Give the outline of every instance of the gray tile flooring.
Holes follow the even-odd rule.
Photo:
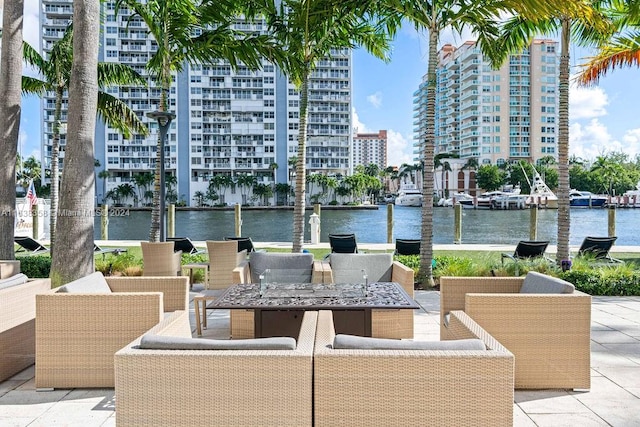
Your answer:
[[[592,308],[592,388],[587,391],[548,390],[534,391],[516,391],[514,406],[514,426],[578,426],[582,427],[599,426],[640,426],[640,297],[594,297]],[[61,426],[78,427],[115,425],[115,394],[113,389],[87,389],[57,390],[50,392],[36,392],[34,385],[34,368],[31,367],[0,384],[0,426]],[[439,293],[432,291],[417,291],[416,298],[422,308],[415,313],[415,340],[439,340]],[[228,310],[208,310],[208,329],[203,333],[205,337],[228,337]],[[194,312],[191,306],[191,320],[195,330]]]

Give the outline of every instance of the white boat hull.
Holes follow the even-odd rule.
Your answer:
[[[403,196],[400,196],[396,198],[395,203],[396,206],[400,206],[421,207],[422,205],[422,196],[420,195],[407,195]]]

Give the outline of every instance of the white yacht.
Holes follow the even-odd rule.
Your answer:
[[[396,206],[411,206],[418,207],[422,206],[422,195],[421,190],[417,188],[415,184],[406,183],[402,185],[394,202]]]

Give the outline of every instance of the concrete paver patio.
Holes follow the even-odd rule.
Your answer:
[[[533,391],[519,390],[515,392],[514,413],[514,426],[640,426],[640,297],[594,297],[592,307],[592,335],[591,358],[592,388],[586,391],[548,390]],[[113,389],[88,389],[56,390],[48,392],[36,392],[34,384],[34,366],[0,383],[0,426],[115,426],[115,393]],[[439,293],[432,291],[416,291],[416,299],[422,308],[415,313],[415,340],[439,340]],[[229,317],[227,310],[209,310],[208,315],[209,328],[204,333],[205,337],[228,337]],[[191,303],[192,328],[195,329],[194,311]]]

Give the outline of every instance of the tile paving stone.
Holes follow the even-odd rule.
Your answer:
[[[514,425],[523,427],[568,425],[584,427],[605,425],[618,426],[638,426],[640,418],[640,346],[626,340],[640,336],[640,298],[594,297],[592,315],[592,389],[587,391],[543,390],[538,391],[520,390],[515,391],[514,414]],[[54,425],[115,427],[115,394],[113,389],[92,389],[58,390],[50,392],[35,392],[33,366],[0,384],[0,426],[47,426]],[[439,293],[432,291],[416,291],[415,298],[422,308],[415,311],[415,339],[439,340]],[[213,338],[229,338],[229,310],[207,310],[209,329],[205,331],[205,336]],[[195,313],[191,303],[190,314],[193,330],[195,330]],[[190,292],[190,301],[198,292]]]

